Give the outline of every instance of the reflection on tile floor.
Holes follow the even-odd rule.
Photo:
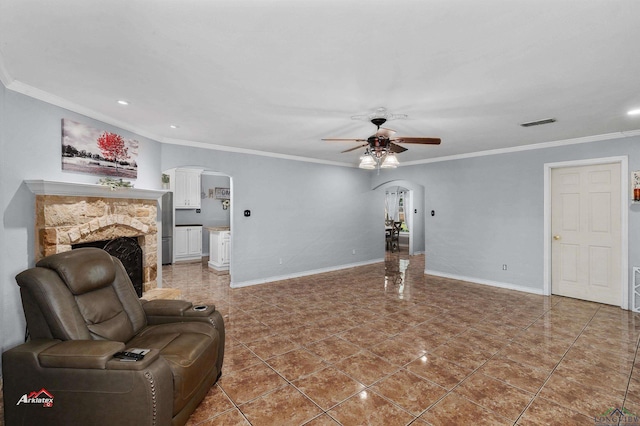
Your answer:
[[[208,270],[205,263],[172,265],[163,267],[163,286],[181,289],[182,298],[196,303],[215,304],[224,317],[228,334],[222,377],[191,417],[187,425],[385,425],[550,425],[603,425],[602,416],[612,408],[640,414],[640,375],[635,368],[640,324],[640,315],[615,307],[554,296],[546,297],[424,275],[424,256],[409,256],[389,253],[385,263],[238,289],[229,289],[229,276]]]
[[[239,289],[229,289],[228,275],[218,275],[199,263],[164,267],[164,286],[180,288],[184,299],[200,303],[215,303],[225,318],[228,338],[222,377],[189,420],[190,425],[416,425],[516,424],[520,425],[577,424],[592,425],[611,408],[640,414],[640,377],[634,368],[640,330],[640,316],[615,307],[554,296],[546,297],[424,275],[424,257],[389,254],[385,263]]]

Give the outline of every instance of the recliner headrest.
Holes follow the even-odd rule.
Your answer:
[[[99,248],[81,248],[47,257],[38,262],[36,266],[55,270],[63,280],[74,295],[80,295],[110,285],[115,279],[116,272],[111,255]]]

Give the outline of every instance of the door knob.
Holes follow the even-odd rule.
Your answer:
[[[561,238],[561,236],[559,235],[554,235],[553,238],[555,240],[560,240]]]

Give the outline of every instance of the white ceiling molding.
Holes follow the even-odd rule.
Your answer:
[[[320,164],[357,168],[356,164],[347,163],[316,159],[312,158],[260,151],[256,150],[212,144],[201,142],[189,141],[166,138],[159,142],[168,144],[172,144],[212,150],[229,152],[261,156],[296,161],[308,162]]]
[[[640,136],[640,130],[611,133],[602,135],[598,135],[562,140],[546,142],[515,147],[481,151],[471,153],[449,156],[417,161],[401,163],[400,166],[407,166],[447,161],[486,156],[542,149],[578,144],[625,138],[629,137]]]

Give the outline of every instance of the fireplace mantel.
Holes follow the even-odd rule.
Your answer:
[[[37,195],[55,195],[66,196],[89,197],[118,198],[156,200],[162,197],[168,190],[156,190],[132,188],[121,188],[113,190],[106,186],[97,184],[93,184],[66,182],[39,180],[25,180],[24,182],[33,193]]]
[[[104,185],[40,180],[25,180],[24,182],[35,195],[35,262],[47,256],[72,250],[74,245],[115,240],[123,237],[135,239],[142,251],[143,292],[157,287],[158,253],[158,223],[157,216],[158,200],[168,191],[131,188],[120,188],[113,190]]]

